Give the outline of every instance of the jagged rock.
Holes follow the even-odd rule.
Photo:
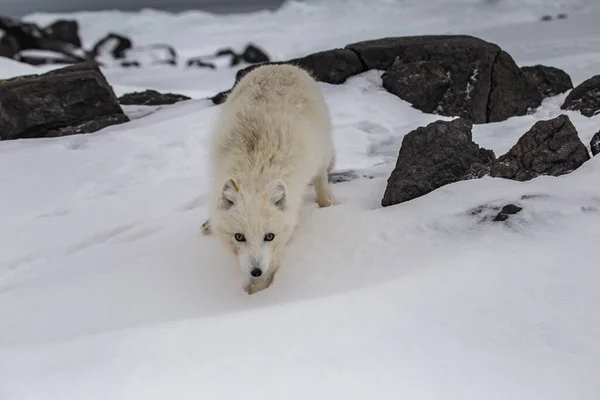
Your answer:
[[[561,108],[567,110],[580,111],[583,116],[590,117],[600,113],[600,75],[597,75],[585,81],[573,89],[566,98]]]
[[[33,23],[28,23],[0,15],[0,30],[6,33],[0,41],[0,53],[4,56],[9,57],[13,57],[20,52],[28,50],[40,50],[57,53],[60,53],[65,61],[69,63],[76,63],[86,61],[90,61],[89,55],[77,46],[69,42],[57,39]]]
[[[450,121],[437,121],[408,133],[404,138],[398,156],[395,168],[388,179],[384,195],[381,203],[383,207],[394,205],[422,196],[442,186],[462,180],[467,179],[472,166],[476,164],[486,165],[492,162],[495,157],[493,151],[481,148],[472,141],[472,121],[461,118]]]
[[[522,207],[520,207],[514,204],[509,204],[505,206],[504,206],[500,212],[494,217],[494,221],[499,222],[505,221],[506,220],[512,215],[516,214],[522,210]]]
[[[91,51],[92,57],[101,57],[109,54],[115,59],[124,59],[126,51],[132,49],[132,40],[124,36],[113,33],[110,33],[96,42]]]
[[[560,176],[571,172],[579,167],[590,158],[589,154],[585,146],[581,141],[574,126],[566,115],[561,115],[553,119],[536,122],[528,132],[524,134],[508,152],[497,159],[492,165],[489,176],[511,179],[519,181],[526,181],[542,175]]]
[[[496,45],[471,36],[460,35],[452,36],[422,36],[387,38],[356,43],[345,47],[356,52],[367,69],[387,70],[382,77],[384,86],[388,91],[409,102],[416,108],[425,112],[448,116],[459,116],[477,123],[495,122],[504,120],[512,116],[525,115],[531,108],[535,108],[541,104],[542,96],[515,63],[513,59]]]
[[[268,62],[270,61],[269,57],[264,50],[253,44],[248,44],[244,51],[241,55],[242,60],[247,63],[252,64]]]
[[[128,93],[122,96],[118,99],[120,104],[125,105],[167,105],[190,99],[190,97],[184,95],[169,93],[160,93],[154,90],[148,90],[141,92]]]
[[[594,135],[591,140],[590,144],[592,155],[594,156],[600,153],[600,131]]]
[[[69,43],[77,47],[77,48],[81,48],[82,46],[81,40],[79,36],[79,26],[76,20],[58,20],[53,23],[44,29],[44,32],[51,38],[63,42]]]
[[[92,63],[80,63],[40,75],[31,75],[0,81],[0,140],[68,135],[76,133],[89,133],[94,132],[106,126],[128,121],[122,110],[112,89],[96,65]]]
[[[202,57],[194,57],[192,58],[191,58],[186,61],[186,65],[189,67],[198,67],[205,68],[216,69],[216,65],[213,63],[208,62],[204,61]]]
[[[264,50],[261,49],[257,46],[251,43],[249,43],[241,54],[237,54],[233,49],[229,48],[221,49],[216,52],[215,56],[219,57],[228,55],[231,56],[230,66],[232,67],[238,65],[243,62],[250,64],[264,63],[270,61],[269,57]]]
[[[319,81],[334,84],[340,84],[346,81],[347,78],[365,71],[365,70],[359,58],[353,51],[345,49],[335,49],[331,50],[312,54],[308,56],[283,62],[271,62],[251,65],[237,72],[234,87],[241,78],[254,69],[266,64],[294,64],[308,71]],[[218,104],[224,102],[230,90],[219,93],[212,98],[213,103]]]
[[[40,65],[61,64],[72,64],[77,61],[71,58],[64,55],[64,54],[52,51],[44,50],[22,50],[15,54],[12,58],[18,61],[32,65],[36,66]]]
[[[573,85],[570,76],[564,71],[558,68],[540,65],[522,67],[521,69],[525,74],[535,85],[544,97],[551,97],[565,92],[573,88]]]

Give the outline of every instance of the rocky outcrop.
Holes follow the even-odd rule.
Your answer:
[[[49,38],[62,42],[69,43],[78,48],[81,48],[82,46],[81,40],[79,36],[79,26],[76,20],[57,20],[45,28],[44,31],[47,34]]]
[[[79,133],[92,133],[107,126],[129,121],[128,117],[124,114],[112,89],[97,66],[91,63],[82,63],[38,75],[23,76],[0,82],[0,140],[61,136]]]
[[[565,92],[573,88],[573,85],[570,76],[564,71],[558,68],[540,65],[522,67],[521,69],[527,77],[538,89],[544,97],[551,97]]]
[[[524,134],[508,152],[497,159],[493,164],[490,171],[490,176],[511,179],[519,181],[526,181],[542,175],[560,176],[571,172],[579,167],[586,161],[591,159],[587,149],[580,139],[574,126],[566,115],[561,115],[551,120],[536,122],[528,132]]]
[[[600,153],[600,130],[599,132],[595,134],[592,138],[590,142],[591,151],[593,156],[594,156]]]
[[[150,106],[157,105],[168,105],[190,99],[190,97],[184,95],[169,93],[163,93],[153,90],[148,90],[141,92],[128,93],[118,98],[119,103],[123,105],[146,105]]]
[[[70,63],[76,63],[90,60],[88,56],[80,47],[71,42],[77,42],[78,37],[75,39],[70,31],[74,29],[72,22],[66,21],[58,21],[57,25],[51,25],[44,30],[35,24],[22,21],[4,16],[0,16],[0,32],[4,32],[4,36],[0,40],[0,55],[6,57],[13,58],[24,51],[31,50],[42,50],[53,54],[50,60],[55,59],[54,55],[59,54],[62,58],[61,62]],[[44,57],[35,57],[31,55],[27,55],[25,59],[33,59],[36,64],[40,64],[44,62]],[[69,36],[69,40],[65,41],[63,36]]]
[[[243,62],[248,64],[265,63],[270,61],[269,57],[265,51],[257,46],[251,43],[249,43],[246,47],[242,53],[238,54],[233,49],[229,48],[221,49],[216,52],[215,56],[219,57],[224,56],[230,56],[230,66],[234,66],[238,65]]]
[[[388,91],[409,102],[416,108],[424,112],[448,116],[460,116],[476,123],[497,122],[513,116],[526,114],[530,109],[535,108],[541,104],[542,96],[533,84],[517,66],[511,57],[496,45],[471,36],[457,35],[459,36],[423,36],[388,38],[357,43],[345,47],[357,53],[367,69],[387,70],[382,77],[384,86]]]
[[[583,116],[590,117],[600,113],[600,75],[597,75],[585,81],[573,89],[566,98],[561,108],[567,110],[580,111]]]
[[[319,81],[334,84],[340,84],[346,81],[350,77],[365,71],[365,70],[359,58],[353,51],[345,49],[336,49],[317,53],[304,57],[282,62],[274,62],[255,64],[242,69],[237,72],[234,86],[249,72],[263,65],[274,64],[291,64],[296,65],[308,71],[313,77]],[[232,89],[219,93],[212,98],[213,103],[220,104],[224,102],[227,96]]]
[[[387,181],[387,186],[381,203],[383,207],[394,205],[420,197],[442,186],[462,180],[468,179],[474,167],[491,164],[495,157],[492,151],[481,148],[472,141],[472,122],[461,118],[450,121],[437,121],[424,127],[420,127],[404,136],[395,167]]]
[[[518,115],[523,115],[540,105],[543,96],[536,87],[517,66],[510,56],[496,45],[471,36],[416,36],[410,37],[387,38],[351,44],[342,49],[329,50],[304,57],[273,64],[292,63],[306,69],[319,81],[335,84],[343,83],[351,76],[373,69],[386,71],[382,77],[383,85],[388,91],[409,102],[416,108],[425,112],[448,116],[459,116],[477,123],[496,122]],[[258,64],[238,71],[235,84],[250,70],[265,64]],[[213,103],[218,104],[223,102],[230,91],[224,91],[213,97]]]

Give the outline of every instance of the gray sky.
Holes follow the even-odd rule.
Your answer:
[[[251,11],[266,8],[275,8],[282,4],[284,0],[0,0],[0,14],[8,16],[19,17],[34,12],[66,12],[87,10],[119,9],[128,11],[143,8],[153,8],[168,11],[182,11],[192,9],[196,9],[221,13]]]

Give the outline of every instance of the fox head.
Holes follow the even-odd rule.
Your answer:
[[[215,232],[229,247],[237,257],[242,271],[252,278],[257,278],[266,273],[278,263],[283,249],[290,238],[292,228],[292,224],[288,217],[287,187],[282,180],[274,180],[263,188],[259,189],[246,189],[240,186],[236,180],[230,178],[225,181],[218,200],[214,222]]]

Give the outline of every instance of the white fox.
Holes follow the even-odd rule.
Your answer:
[[[335,161],[334,150],[329,111],[317,82],[304,69],[291,65],[265,65],[257,68],[245,75],[234,88],[223,105],[213,138],[211,152],[213,184],[211,196],[211,217],[201,226],[204,234],[214,233],[237,255],[241,269],[248,275],[249,280],[245,290],[251,294],[269,287],[278,268],[285,248],[297,224],[299,212],[306,188],[312,183],[316,194],[316,201],[321,208],[339,203],[334,199],[328,180],[328,175]]]

